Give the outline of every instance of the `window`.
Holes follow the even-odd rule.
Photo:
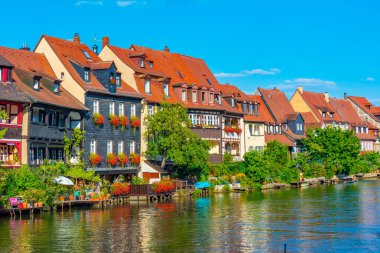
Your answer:
[[[166,81],[163,86],[164,93],[166,97],[169,97],[169,85]]]
[[[251,104],[249,104],[249,114],[252,115],[253,113],[253,105]]]
[[[85,55],[86,59],[91,60],[91,58],[87,51],[83,50],[82,51],[84,55]]]
[[[107,143],[107,154],[112,153],[113,153],[113,141],[112,140],[108,140]]]
[[[267,133],[271,133],[271,126],[269,125],[267,125]]]
[[[149,61],[149,67],[153,68],[151,67],[153,67],[153,62],[151,61]]]
[[[32,122],[43,123],[45,123],[45,111],[43,109],[37,108],[33,108],[32,113]]]
[[[361,133],[364,133],[364,127],[362,125],[361,129]]]
[[[65,73],[63,72],[61,72],[61,80],[64,80],[65,76]]]
[[[66,123],[65,125],[65,118],[64,114],[60,113],[59,116],[59,126],[61,127],[65,127]]]
[[[325,118],[326,116],[326,112],[322,112],[322,117]]]
[[[59,83],[55,82],[54,85],[53,92],[55,93],[59,93],[60,89],[59,91]]]
[[[3,162],[7,161],[8,159],[8,146],[4,145],[1,145],[0,148],[0,161]]]
[[[285,130],[288,130],[288,124],[284,124]]]
[[[33,89],[35,90],[39,90],[40,88],[40,80],[36,78],[34,78],[33,81]]]
[[[258,104],[255,104],[254,107],[254,115],[257,116],[258,116]]]
[[[300,123],[300,131],[303,131],[303,123]]]
[[[202,92],[201,95],[202,102],[206,102],[205,101],[206,92]]]
[[[58,126],[58,114],[60,113],[56,112],[52,112],[51,114],[50,112],[50,120],[49,124],[52,126]]]
[[[260,129],[259,125],[255,124],[254,127],[254,135],[256,136],[262,134],[260,133]]]
[[[235,102],[234,98],[231,98],[231,103],[232,107],[235,107]]]
[[[333,118],[334,117],[334,113],[332,112],[329,113],[330,118]]]
[[[247,114],[247,106],[246,102],[244,102],[242,108],[243,110],[243,114]]]
[[[118,106],[118,115],[120,116],[124,116],[124,104],[123,103],[119,103]]]
[[[278,133],[281,134],[282,134],[282,127],[280,126],[278,126]]]
[[[209,93],[209,103],[214,103],[214,93]]]
[[[144,87],[145,93],[151,93],[150,82],[150,80],[149,79],[145,79],[144,82]]]
[[[2,79],[2,68],[0,66],[0,81],[4,81]]]
[[[91,140],[90,143],[90,152],[95,154],[96,152],[96,147],[97,149],[96,145],[96,143],[97,145],[96,140]]]
[[[145,62],[144,58],[140,58],[140,66],[141,68],[145,68]]]
[[[217,100],[220,106],[221,105],[222,105],[221,95],[219,93],[217,96]]]
[[[154,113],[154,106],[152,105],[148,105],[148,115],[153,115]]]
[[[186,101],[186,90],[182,90],[182,101]]]
[[[120,75],[118,72],[116,75],[116,84],[119,88],[121,85],[121,80],[120,82],[121,77],[120,79]]]
[[[365,133],[368,134],[369,133],[368,128],[367,126],[365,129]]]
[[[110,102],[109,107],[109,113],[110,115],[114,115],[115,113],[115,102]]]
[[[124,142],[123,141],[119,141],[118,144],[118,154],[119,154],[123,153],[124,149]]]
[[[135,153],[135,141],[131,141],[130,144],[130,153]]]
[[[90,78],[89,77],[89,70],[87,69],[85,69],[84,74],[84,80],[85,82],[89,82]]]
[[[252,136],[253,136],[253,129],[252,124],[249,124],[249,135]]]
[[[99,100],[94,100],[93,103],[93,113],[99,113]]]
[[[197,102],[197,91],[192,91],[192,102],[195,102],[193,103]]]
[[[131,104],[131,117],[136,116],[136,105],[135,104]]]

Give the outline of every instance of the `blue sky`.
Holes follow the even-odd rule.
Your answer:
[[[291,95],[298,85],[303,85],[305,90],[321,92],[327,91],[333,96],[342,98],[344,91],[352,95],[365,96],[375,104],[380,106],[380,14],[380,1],[330,0],[245,0],[110,0],[20,0],[2,2],[3,15],[3,20],[11,22],[0,36],[0,45],[11,47],[20,47],[25,41],[33,49],[42,33],[70,40],[75,32],[80,33],[81,41],[92,46],[95,35],[100,46],[101,36],[109,36],[112,44],[127,48],[131,43],[161,49],[167,44],[172,51],[203,58],[222,83],[228,82],[236,85],[246,92],[252,92],[258,87],[277,87]]]

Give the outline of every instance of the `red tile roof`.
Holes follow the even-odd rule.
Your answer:
[[[338,122],[342,122],[342,120],[339,116],[335,109],[330,103],[326,101],[324,94],[320,93],[311,92],[303,91],[302,93],[300,92],[301,95],[304,100],[308,105],[312,111],[315,116],[317,117],[320,122],[330,123],[334,121],[340,123]],[[324,118],[321,113],[322,112],[333,112],[333,118],[328,115]],[[299,92],[298,90],[295,92]]]
[[[259,102],[258,112],[258,116],[252,115],[246,115],[244,116],[244,120],[250,122],[259,122],[270,123],[274,123],[274,120],[270,113],[261,96],[259,95],[248,95],[248,96],[251,100],[252,101],[257,101],[258,104]]]
[[[310,125],[314,125],[318,123],[318,122],[315,118],[311,112],[303,112],[301,113],[300,113],[303,118],[306,125],[306,126]],[[322,125],[321,123],[320,126]]]
[[[295,145],[288,137],[283,134],[275,134],[277,135],[271,134],[265,134],[265,142],[268,143],[272,141],[276,140],[281,143],[289,147],[294,147]]]
[[[367,114],[373,119],[378,122],[380,122],[380,119],[375,116],[378,115],[379,112],[378,107],[373,106],[365,97],[349,96],[348,95],[348,99],[349,99],[352,101],[359,107]]]
[[[288,120],[294,120],[297,115],[287,98],[285,94],[276,88],[272,89],[273,90],[265,89],[259,87],[258,90],[262,95],[263,99],[266,103],[268,105],[269,109],[272,113],[272,114],[278,123],[284,123]]]
[[[13,64],[15,67],[12,76],[16,82],[16,86],[25,93],[28,98],[35,102],[39,102],[57,106],[81,110],[86,110],[86,107],[70,94],[64,88],[60,87],[60,94],[56,96],[48,86],[53,86],[54,82],[58,80],[46,58],[43,54],[35,53],[24,50],[20,50],[2,47],[0,47],[0,54]],[[32,89],[33,77],[37,75],[42,77],[40,84],[40,89],[39,91]]]
[[[140,97],[140,95],[132,88],[124,82],[121,83],[121,87],[117,87],[117,91],[116,94],[110,93],[96,78],[92,73],[90,77],[90,82],[85,82],[82,78],[77,72],[74,68],[71,63],[72,62],[76,63],[84,67],[89,67],[87,68],[95,67],[95,69],[104,68],[108,65],[109,67],[111,62],[105,62],[100,59],[98,55],[93,52],[87,45],[45,35],[43,35],[40,40],[45,39],[53,50],[54,52],[73,78],[81,87],[87,91],[92,91],[115,95],[129,96],[136,97]],[[91,59],[87,59],[87,58],[84,52],[86,52]]]
[[[357,125],[361,125],[364,123],[360,118],[352,105],[349,101],[344,99],[330,98],[330,102],[338,113],[342,120],[343,121],[348,123],[352,125],[352,126]]]

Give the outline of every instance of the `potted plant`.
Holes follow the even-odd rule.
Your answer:
[[[126,154],[122,153],[121,152],[118,156],[118,160],[121,167],[124,168],[126,164],[129,160],[128,156]]]
[[[5,124],[8,119],[9,119],[9,115],[7,114],[5,110],[0,110],[0,119],[1,123]]]
[[[91,165],[94,167],[100,164],[102,160],[102,157],[98,154],[91,153],[90,156],[89,160]]]
[[[133,128],[133,134],[137,133],[136,132],[136,129],[139,128],[141,123],[138,117],[137,116],[133,116],[131,119],[131,124]]]
[[[107,162],[110,167],[112,167],[116,166],[118,159],[118,158],[115,154],[111,153],[108,153],[107,156]]]
[[[105,120],[104,121],[104,116],[99,113],[94,113],[93,116],[94,122],[97,127],[100,127],[98,126],[103,125]]]
[[[80,191],[80,198],[81,200],[85,200],[86,196],[86,190],[83,188],[81,188]]]
[[[140,164],[140,156],[139,154],[131,153],[130,156],[130,160],[132,165],[135,166],[139,164]]]
[[[121,131],[124,131],[125,129],[129,124],[129,119],[128,117],[123,115],[124,116],[120,116],[120,119]]]
[[[111,114],[110,116],[109,114],[109,119],[111,126],[112,124],[113,129],[114,129],[120,125],[120,117],[119,117],[115,115]]]

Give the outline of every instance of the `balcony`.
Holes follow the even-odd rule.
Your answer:
[[[220,139],[221,137],[221,130],[217,128],[192,128],[192,131],[196,134],[201,138],[206,139]]]
[[[220,154],[210,154],[209,160],[211,164],[212,163],[213,164],[222,163],[222,155]]]
[[[22,126],[20,125],[14,125],[10,124],[4,125],[3,123],[0,127],[0,131],[7,129],[6,133],[4,137],[4,139],[21,139],[22,133]]]

